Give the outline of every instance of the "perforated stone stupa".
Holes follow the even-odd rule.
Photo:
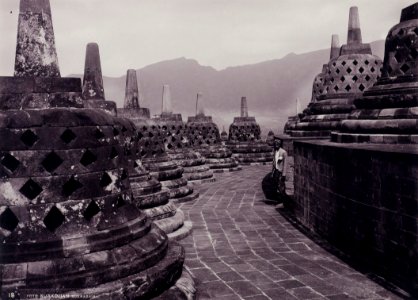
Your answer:
[[[236,171],[241,170],[236,160],[232,157],[232,153],[222,142],[218,127],[212,120],[212,116],[206,116],[204,108],[203,97],[202,93],[198,93],[196,103],[196,116],[188,118],[187,128],[191,146],[193,147],[205,157],[210,168],[215,172]]]
[[[164,188],[169,191],[170,198],[177,202],[184,202],[194,200],[200,195],[194,191],[192,184],[188,183],[187,179],[183,175],[184,169],[176,162],[168,156],[165,147],[164,139],[166,135],[161,126],[153,119],[149,119],[149,110],[144,108],[140,108],[138,95],[139,95],[138,83],[135,70],[128,70],[126,86],[125,108],[119,111],[119,115],[126,117],[133,121],[138,130],[138,147],[137,151],[141,158],[143,164],[150,174],[160,181]]]
[[[179,164],[184,170],[183,176],[189,181],[193,183],[211,182],[215,180],[212,172],[206,162],[206,158],[192,148],[188,134],[187,125],[183,122],[181,114],[177,114],[173,113],[170,89],[169,85],[163,85],[162,108],[162,113],[156,120],[162,131],[166,150],[169,156]]]
[[[247,101],[246,97],[242,97],[241,102],[241,117],[234,117],[234,122],[230,125],[229,132],[229,136],[227,144],[228,148],[233,152],[232,157],[236,159],[241,164],[256,164],[271,163],[273,158],[273,151],[271,147],[261,140],[261,132],[260,127],[256,121],[255,117],[248,117],[248,110]]]
[[[417,125],[418,113],[418,14],[418,5],[416,4],[402,10],[401,22],[390,30],[386,40],[385,55],[382,76],[371,89],[365,92],[363,97],[359,97],[354,102],[356,108],[347,120],[343,121],[340,133],[335,133],[331,136],[333,141],[352,143],[358,143],[365,142],[370,143],[405,144],[418,144],[418,129]]]
[[[166,190],[162,190],[162,185],[158,180],[152,177],[142,164],[140,158],[138,138],[139,133],[135,125],[131,120],[124,118],[117,118],[116,120],[120,125],[114,129],[115,138],[118,138],[129,161],[128,166],[128,171],[135,204],[140,209],[164,231],[170,239],[179,239],[188,235],[191,231],[191,226],[190,222],[184,222],[184,215],[182,211],[177,209],[175,204],[169,200],[169,192]],[[104,94],[105,94],[101,72],[96,72],[89,71],[90,74],[85,81],[83,92],[95,96],[94,102],[89,102],[89,107],[109,112],[110,107],[116,108],[116,103],[104,100]],[[88,44],[87,51],[88,70],[101,70],[100,63],[100,58],[97,44]],[[112,150],[111,158],[115,157],[119,155],[117,151]]]
[[[340,50],[339,55],[337,55],[338,42],[336,36],[333,36],[329,63],[323,67],[322,71],[315,79],[313,87],[313,97],[311,102],[300,118],[296,123],[289,125],[286,129],[291,136],[329,136],[331,131],[340,129],[341,121],[348,118],[349,115],[354,108],[354,99],[360,96],[376,82],[381,73],[382,62],[380,58],[372,54],[371,48],[369,44],[363,44],[357,7],[350,7],[347,44],[343,45]]]
[[[103,111],[80,108],[82,92],[80,79],[65,79],[60,77],[52,27],[51,8],[48,0],[21,0],[15,71],[15,77],[1,77],[0,82],[6,81],[7,85],[1,84],[3,99],[17,90],[22,100],[27,94],[32,101],[27,101],[24,106],[2,105],[0,131],[4,139],[0,146],[0,294],[5,300],[12,292],[18,299],[29,299],[31,295],[54,294],[95,299],[118,299],[149,298],[155,296],[169,298],[184,292],[172,286],[181,274],[184,257],[184,251],[181,246],[168,241],[166,234],[150,221],[136,206],[133,198],[127,171],[128,163],[120,139],[115,136],[120,125],[119,121]],[[47,63],[43,63],[38,51],[48,54]],[[33,99],[39,96],[50,100],[41,102]],[[34,48],[32,43],[26,44],[32,40],[39,44]]]

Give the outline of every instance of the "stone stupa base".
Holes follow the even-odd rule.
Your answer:
[[[213,182],[217,180],[213,175],[212,171],[206,163],[205,158],[199,153],[194,151],[182,150],[177,150],[168,153],[170,157],[176,161],[184,170],[183,177],[187,179],[189,183],[198,184],[209,182]]]
[[[196,199],[200,195],[194,191],[193,184],[189,183],[186,178],[182,176],[184,169],[178,165],[173,161],[166,155],[157,158],[149,159],[144,160],[144,164],[149,171],[151,175],[155,178],[159,180],[164,190],[169,193],[169,197],[179,203],[191,201]]]
[[[210,146],[203,148],[196,149],[206,157],[206,163],[209,167],[214,173],[218,173],[238,171],[242,169],[238,164],[238,163],[232,156],[232,152],[227,147],[220,145],[213,145],[215,146]]]
[[[305,130],[288,130],[287,133],[289,136],[297,138],[310,137],[314,138],[319,137],[319,138],[324,137],[329,137],[331,133],[331,130],[313,130],[309,131]]]
[[[252,142],[230,142],[227,144],[228,148],[232,151],[232,157],[241,165],[262,165],[271,164],[273,160],[273,152],[272,148],[265,143],[260,141],[256,141]]]
[[[413,144],[418,145],[418,134],[359,134],[343,133],[333,132],[331,135],[331,141],[338,143],[358,143],[381,144]]]
[[[170,240],[179,240],[189,235],[192,231],[192,227],[190,222],[185,222],[184,218],[184,214],[179,208],[178,210],[172,199],[167,204],[143,210],[146,215],[157,224],[159,228],[163,230],[168,236]]]

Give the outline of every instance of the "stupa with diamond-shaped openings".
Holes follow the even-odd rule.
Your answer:
[[[360,26],[358,7],[351,7],[349,16],[347,44],[343,45],[338,54],[338,38],[333,34],[330,55],[330,60],[328,64],[323,66],[322,72],[315,78],[313,88],[313,96],[310,103],[296,122],[289,122],[284,130],[293,137],[328,137],[332,130],[340,130],[341,121],[347,119],[354,108],[354,99],[360,96],[371,87],[381,75],[382,60],[377,56],[372,54],[371,45],[362,43],[362,36]]]
[[[187,125],[183,122],[181,114],[173,113],[172,106],[170,89],[169,85],[163,85],[162,108],[162,113],[155,119],[161,128],[164,136],[164,142],[166,150],[169,156],[179,164],[184,170],[183,176],[190,182],[194,183],[213,182],[215,179],[212,172],[206,162],[206,158],[192,148],[188,134]]]
[[[273,158],[273,149],[261,139],[261,129],[255,118],[248,115],[248,106],[246,97],[242,97],[241,102],[241,117],[235,117],[233,123],[230,125],[227,146],[233,152],[232,157],[236,159],[241,164],[262,164],[271,163]]]
[[[363,97],[358,98],[354,102],[356,109],[342,124],[341,133],[332,133],[332,140],[344,143],[404,144],[418,144],[417,118],[418,102],[418,72],[417,68],[418,62],[418,4],[414,4],[402,11],[400,23],[392,28],[389,32],[386,41],[384,62],[381,77],[372,88],[365,92]]]
[[[149,109],[140,107],[139,102],[139,91],[136,70],[128,70],[127,76],[126,87],[125,105],[124,109],[118,110],[118,114],[133,121],[137,128],[138,132],[137,138],[138,140],[138,148],[136,149],[145,167],[154,177],[160,181],[164,188],[169,191],[170,198],[177,202],[186,202],[196,199],[199,195],[183,175],[184,169],[166,153],[164,139],[166,135],[161,125],[153,119],[150,119],[150,114]]]
[[[236,171],[241,170],[236,160],[232,157],[232,153],[222,142],[218,127],[213,121],[211,116],[205,116],[205,107],[202,93],[198,93],[196,101],[196,115],[188,118],[187,126],[188,134],[191,146],[204,156],[206,158],[207,164],[213,171],[219,173],[219,172]]]
[[[20,0],[20,6],[15,71],[15,77],[0,77],[1,134],[5,141],[0,144],[0,256],[1,298],[7,298],[12,292],[17,298],[27,299],[32,295],[51,294],[70,295],[74,298],[88,297],[92,299],[150,298],[157,296],[168,298],[178,296],[179,288],[172,287],[181,274],[184,258],[183,247],[168,241],[166,234],[154,224],[136,206],[130,187],[127,158],[117,132],[123,129],[119,120],[102,111],[83,108],[81,79],[60,77],[55,45],[50,5],[48,0]]]

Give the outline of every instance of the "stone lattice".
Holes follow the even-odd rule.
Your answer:
[[[321,96],[326,94],[325,79],[325,77],[328,72],[328,66],[326,63],[323,67],[322,72],[317,75],[314,79],[314,81],[312,91],[312,97],[311,102],[315,102]]]
[[[202,154],[206,158],[206,162],[211,170],[218,173],[229,171],[237,171],[241,169],[235,159],[232,158],[232,153],[222,142],[218,127],[212,120],[212,116],[205,116],[205,107],[202,94],[198,93],[196,101],[196,115],[188,118],[187,126],[188,130],[188,135],[191,146]]]
[[[370,54],[352,54],[350,55],[344,55],[333,61],[328,64],[328,70],[324,78],[325,96],[319,97],[323,99],[329,99],[333,97],[348,97],[352,94],[357,95],[362,93],[373,85],[380,76],[381,72],[382,63],[381,59]]]
[[[164,137],[164,142],[166,150],[169,156],[182,166],[184,170],[183,176],[191,182],[207,182],[214,181],[213,172],[211,171],[206,163],[206,159],[198,152],[192,149],[189,137],[188,136],[188,127],[182,120],[181,115],[175,114],[170,115],[161,115],[157,120],[161,127]]]

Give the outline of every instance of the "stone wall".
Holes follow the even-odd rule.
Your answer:
[[[418,246],[417,237],[418,193],[418,147],[411,145],[401,147],[394,145],[341,145],[325,141],[294,141],[295,199],[286,205],[303,225],[321,236],[355,260],[371,267],[375,271],[409,291],[418,292]]]

